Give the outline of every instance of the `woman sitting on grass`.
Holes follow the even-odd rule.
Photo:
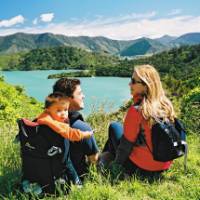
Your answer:
[[[164,121],[174,121],[175,113],[171,102],[166,96],[161,83],[160,78],[158,73],[154,67],[149,65],[142,65],[140,66],[136,66],[135,68],[129,84],[131,93],[133,97],[134,104],[129,108],[127,113],[125,119],[123,127],[120,123],[116,122],[111,123],[109,130],[109,137],[107,142],[104,148],[100,161],[101,164],[105,164],[105,160],[112,155],[114,160],[109,167],[111,174],[112,178],[116,178],[122,171],[129,175],[137,174],[142,177],[150,178],[154,178],[159,177],[162,171],[169,169],[172,163],[171,161],[163,162],[153,160],[152,152],[151,127],[157,120],[161,119]],[[141,130],[141,127],[143,127],[147,144],[139,145],[133,145],[137,140],[139,134]]]

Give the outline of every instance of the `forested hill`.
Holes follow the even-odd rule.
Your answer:
[[[135,65],[144,64],[151,64],[155,66],[161,74],[162,75],[168,74],[169,75],[178,79],[182,78],[187,79],[188,75],[190,77],[192,72],[196,72],[196,73],[200,71],[200,45],[195,45],[193,46],[184,46],[179,48],[175,48],[171,50],[167,51],[148,57],[137,59],[127,60],[129,59],[120,60],[120,61],[119,65],[111,68],[105,67],[107,66],[102,66],[101,68],[97,68],[96,74],[99,75],[104,75],[128,77],[132,75],[133,68]]]
[[[33,49],[40,48],[45,48],[63,46],[70,46],[78,48],[81,48],[85,50],[99,52],[106,52],[111,54],[115,54],[120,52],[121,50],[125,48],[130,44],[133,42],[131,41],[114,40],[104,37],[91,37],[85,36],[73,37],[62,35],[58,35],[50,33],[35,34],[17,33],[16,34],[5,36],[1,36],[0,39],[0,53],[15,53],[23,51],[29,51]]]
[[[132,40],[116,40],[107,38],[102,36],[96,37],[82,36],[74,37],[62,35],[58,35],[50,33],[32,34],[20,33],[16,33],[16,34],[4,36],[0,36],[0,54],[9,54],[29,51],[33,49],[42,48],[49,48],[61,46],[69,46],[83,49],[87,51],[100,52],[108,53],[112,55],[129,56],[133,56],[149,54],[155,53],[176,47],[184,45],[191,45],[200,44],[200,33],[187,33],[178,37],[174,37],[166,35],[162,37],[156,39],[144,38],[145,37]]]
[[[147,63],[152,64],[162,73],[167,73],[177,79],[183,78],[183,76],[185,80],[191,73],[191,72],[198,71],[200,70],[200,53],[199,55],[200,49],[200,45],[197,45],[193,46],[184,46],[179,48],[175,48],[169,51],[166,51],[148,58],[141,59],[136,62],[141,63]]]
[[[26,53],[7,55],[0,56],[0,67],[2,67],[2,70],[37,70],[58,69],[56,70],[63,69],[73,68],[80,69],[84,69],[99,66],[113,66],[119,61],[117,57],[101,53],[94,52],[90,52],[83,50],[79,48],[62,46],[60,47],[48,48],[34,49]]]
[[[121,59],[115,56],[110,56],[106,54],[97,53],[93,52],[89,52],[84,50],[72,47],[60,47],[37,49],[31,50],[30,52],[10,55],[6,55],[0,56],[0,69],[5,70],[27,70],[50,69],[66,69],[70,68],[79,69],[90,69],[95,70],[97,76],[117,76],[128,77],[131,75],[134,65],[141,64],[152,64],[162,73],[168,73],[173,76],[177,75],[177,79],[184,74],[187,77],[189,71],[199,70],[200,62],[200,45],[195,45],[193,46],[185,46],[177,48],[154,55],[150,57],[146,57],[138,59]]]
[[[127,59],[120,61],[120,65],[113,67],[108,67],[104,66],[100,68],[96,68],[96,76],[112,76],[131,77],[133,71],[134,65],[146,64],[150,64],[155,66],[160,73],[162,78],[166,84],[171,90],[175,94],[181,97],[184,93],[189,91],[196,86],[200,86],[200,45],[195,46],[186,46],[177,48],[148,57],[140,59],[127,60]]]

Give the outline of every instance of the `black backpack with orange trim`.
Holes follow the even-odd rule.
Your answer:
[[[55,191],[57,181],[61,179],[67,182],[67,177],[65,174],[65,167],[63,162],[64,152],[64,139],[47,126],[43,125],[39,125],[35,122],[30,121],[26,119],[19,119],[18,121],[19,131],[18,138],[20,142],[21,151],[22,167],[22,183],[25,179],[31,183],[36,183],[40,185],[42,189],[42,192],[49,193],[54,193]]]

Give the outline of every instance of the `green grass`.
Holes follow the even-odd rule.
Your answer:
[[[71,192],[67,197],[70,200],[102,200],[106,199],[113,200],[127,200],[132,199],[137,200],[152,200],[157,199],[162,200],[170,200],[174,199],[179,200],[200,200],[200,162],[199,158],[200,152],[200,136],[196,134],[190,134],[188,137],[189,150],[188,161],[188,168],[186,173],[184,173],[183,162],[183,158],[180,158],[174,161],[173,165],[170,170],[164,173],[162,179],[150,183],[146,180],[140,180],[136,177],[133,177],[127,180],[122,181],[112,186],[108,177],[104,177],[96,171],[95,167],[91,167],[90,172],[82,189],[80,189],[73,187]],[[21,166],[19,144],[13,143],[17,130],[16,126],[3,125],[0,129],[0,199],[5,199],[9,200],[13,199],[28,199],[28,196],[21,194],[18,190],[18,186],[20,182],[21,172]],[[101,149],[106,140],[109,122],[113,120],[121,120],[123,115],[121,114],[109,116],[102,112],[97,112],[88,117],[88,121],[96,131],[95,135],[98,143]],[[56,199],[63,200],[67,198],[66,195],[62,194]],[[43,199],[55,199],[55,196],[46,197]]]

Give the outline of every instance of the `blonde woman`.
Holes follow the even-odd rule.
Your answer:
[[[174,121],[175,113],[171,102],[166,96],[161,83],[159,74],[153,66],[149,65],[141,65],[135,67],[131,80],[129,84],[131,94],[133,98],[134,104],[129,108],[124,121],[123,128],[120,123],[116,122],[111,123],[109,130],[109,137],[107,142],[105,146],[100,161],[103,165],[105,163],[106,155],[110,154],[113,156],[114,160],[110,166],[111,174],[115,178],[121,170],[125,170],[126,173],[130,175],[137,173],[143,177],[152,178],[159,176],[163,171],[169,169],[172,162],[171,161],[165,162],[160,162],[153,159],[152,153],[151,128],[155,121],[160,119]],[[141,130],[141,127],[143,127],[147,144],[133,145],[137,140],[139,134]],[[148,148],[148,146],[151,150],[151,153]]]

